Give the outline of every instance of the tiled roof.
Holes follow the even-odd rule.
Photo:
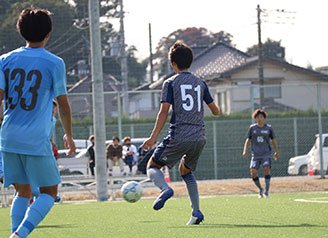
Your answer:
[[[264,62],[269,62],[271,63],[280,65],[289,69],[297,71],[306,74],[318,77],[319,78],[324,80],[328,80],[328,75],[324,74],[320,72],[305,68],[288,63],[288,62],[281,59],[276,59],[267,57],[263,58]],[[221,78],[225,78],[230,76],[235,73],[239,72],[243,70],[258,64],[258,57],[256,56],[251,58],[250,58],[243,64],[237,67],[231,69],[222,73],[220,76]]]
[[[250,56],[247,54],[231,46],[224,43],[219,42],[204,50],[195,57],[193,63],[190,68],[189,71],[201,78],[206,79],[210,79],[217,76],[226,71],[244,64]],[[164,80],[174,75],[174,72],[164,76],[157,81],[150,85],[150,89],[160,89],[164,81]]]
[[[217,43],[210,47],[204,51],[195,58],[193,63],[190,68],[190,72],[194,73],[197,76],[204,79],[210,79],[217,76],[224,72],[241,65],[245,63],[249,55],[234,48],[226,44],[222,43]]]

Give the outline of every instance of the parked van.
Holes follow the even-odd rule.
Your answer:
[[[313,146],[309,152],[307,154],[294,157],[293,157],[289,159],[288,174],[293,175],[307,175],[308,173],[308,162],[311,156],[313,156],[313,153],[315,149],[315,146]]]
[[[320,173],[321,169],[320,160],[320,154],[319,139],[319,135],[316,135],[316,138],[314,148],[313,156],[309,159],[308,164],[309,169],[313,169],[311,170],[315,173]],[[328,169],[328,134],[324,134],[322,135],[323,155],[323,168],[325,173],[327,173]]]

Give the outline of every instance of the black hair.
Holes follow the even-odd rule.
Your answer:
[[[113,136],[112,139],[112,141],[116,141],[115,140],[119,142],[120,142],[120,140],[118,136]]]
[[[261,114],[262,114],[265,119],[267,117],[267,113],[263,110],[262,109],[258,109],[256,110],[255,110],[253,114],[252,115],[252,116],[254,119]]]
[[[193,53],[191,48],[186,44],[182,41],[176,41],[172,47],[170,48],[169,55],[169,59],[171,63],[175,62],[180,70],[187,69],[189,68],[193,61]]]
[[[44,40],[48,33],[52,32],[52,22],[50,17],[51,13],[50,11],[44,9],[34,8],[26,8],[20,13],[16,26],[18,31],[25,40],[29,42],[41,42]]]

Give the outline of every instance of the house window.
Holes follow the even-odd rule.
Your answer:
[[[219,92],[218,95],[218,104],[222,110],[223,113],[226,113],[227,111],[227,92]]]
[[[270,85],[265,85],[264,90],[264,97],[267,98],[281,98],[281,86],[280,84],[278,85],[272,85],[270,88]],[[254,87],[254,96],[255,98],[259,98],[260,96],[260,90],[258,86]]]

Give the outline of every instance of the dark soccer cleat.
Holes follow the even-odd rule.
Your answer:
[[[153,205],[153,209],[156,210],[158,210],[162,208],[163,207],[164,207],[166,201],[173,196],[174,192],[172,188],[168,187],[169,188],[165,189],[155,201]]]
[[[189,219],[188,223],[185,224],[187,225],[198,225],[202,222],[204,221],[204,216],[201,212],[201,211],[198,210],[196,214],[191,216],[190,221]]]

